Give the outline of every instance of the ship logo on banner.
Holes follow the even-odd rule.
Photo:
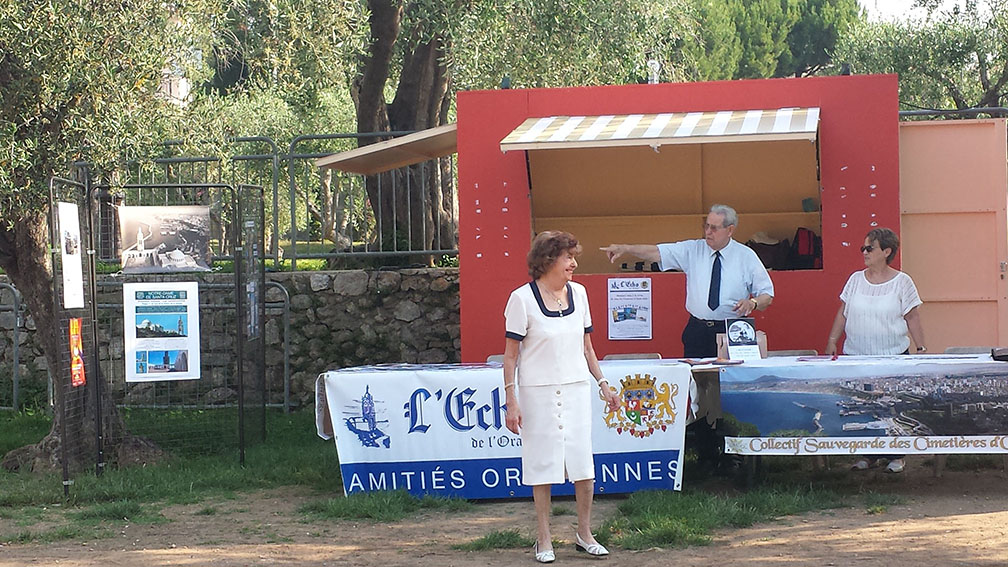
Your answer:
[[[674,424],[677,414],[674,398],[678,393],[678,385],[663,383],[656,385],[656,379],[648,374],[634,374],[621,379],[621,390],[618,396],[624,401],[624,408],[618,411],[608,413],[605,418],[606,425],[611,429],[616,429],[618,434],[628,433],[633,436],[642,438],[650,436],[658,429],[665,431],[669,425]]]
[[[346,411],[344,421],[349,430],[356,435],[363,447],[390,447],[390,436],[378,428],[378,424],[389,424],[388,420],[378,420],[374,399],[369,390],[369,385],[360,400],[360,415]]]

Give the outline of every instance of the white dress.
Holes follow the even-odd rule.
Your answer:
[[[567,480],[576,481],[595,478],[591,441],[591,397],[594,384],[584,354],[584,335],[592,330],[587,295],[583,286],[574,282],[566,284],[568,307],[562,311],[550,310],[543,300],[535,283],[531,282],[513,291],[505,309],[506,337],[520,341],[517,371],[517,394],[522,414],[522,484],[527,485],[558,484]]]
[[[909,348],[910,342],[905,316],[911,309],[923,303],[910,276],[902,272],[886,282],[875,285],[866,279],[864,270],[852,273],[839,297],[844,302],[845,330],[846,338],[843,349],[845,354],[858,355],[884,355],[901,354]]]

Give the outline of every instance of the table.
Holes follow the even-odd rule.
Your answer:
[[[345,493],[403,489],[417,495],[429,494],[473,499],[523,497],[531,496],[531,488],[521,484],[520,471],[521,438],[505,428],[506,407],[501,364],[409,365],[401,364],[342,369],[323,373],[316,381],[317,434],[326,439],[335,438]],[[597,494],[681,488],[682,452],[691,367],[674,360],[622,360],[600,362],[611,386],[617,388],[626,405],[619,412],[608,412],[600,396],[593,399],[593,411],[596,416],[591,435],[595,458]],[[572,482],[554,487],[554,494],[573,494]]]
[[[774,455],[1008,453],[1008,363],[993,361],[989,355],[913,355],[872,357],[841,356],[835,359],[827,356],[770,358],[718,369],[722,411],[759,428],[759,436],[726,438],[725,452],[747,455]]]

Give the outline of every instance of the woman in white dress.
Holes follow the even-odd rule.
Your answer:
[[[915,285],[909,275],[890,266],[899,247],[899,237],[889,228],[877,228],[868,232],[861,249],[866,269],[852,273],[840,295],[841,303],[828,338],[825,354],[834,356],[837,352],[837,342],[842,334],[846,335],[842,353],[852,355],[883,355],[908,354],[912,338],[917,353],[927,352],[918,308],[922,303]],[[890,457],[887,472],[902,472],[904,465],[902,457]],[[861,459],[853,465],[853,469],[864,470],[873,464],[866,459]]]
[[[506,341],[503,364],[507,408],[506,425],[511,432],[522,435],[522,483],[532,487],[537,520],[537,542],[534,550],[536,562],[548,563],[555,560],[550,529],[551,485],[568,481],[574,482],[578,521],[575,537],[577,549],[594,556],[608,555],[608,551],[595,540],[590,527],[594,480],[594,466],[591,443],[591,398],[596,387],[612,412],[620,407],[620,399],[608,384],[600,368],[590,338],[592,327],[585,287],[571,280],[581,247],[570,233],[546,230],[533,240],[527,259],[531,281],[512,292],[505,309]]]

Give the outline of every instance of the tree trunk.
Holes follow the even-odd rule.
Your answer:
[[[416,37],[403,39],[413,48],[405,50],[399,81],[392,104],[384,100],[384,87],[388,80],[393,49],[399,38],[402,8],[398,2],[386,0],[370,0],[372,41],[354,96],[357,106],[357,127],[359,133],[421,130],[445,124],[450,104],[448,93],[449,73],[443,62],[450,45],[438,35],[421,41]],[[384,251],[400,251],[454,248],[457,238],[450,166],[426,163],[366,177],[366,192],[376,216],[378,237],[375,248]],[[380,141],[377,137],[359,140],[361,146]],[[414,257],[411,261],[431,262],[431,257]]]
[[[70,386],[69,363],[68,317],[76,316],[57,306],[49,244],[47,214],[42,211],[27,214],[12,225],[0,224],[0,265],[20,292],[37,328],[36,339],[41,342],[52,378],[55,409],[51,431],[39,443],[15,449],[6,454],[0,463],[7,470],[51,471],[66,466],[67,472],[78,472],[95,466],[97,461],[97,423],[101,422],[106,455],[114,462],[128,458],[122,449],[127,448],[142,460],[161,454],[159,450],[146,440],[135,438],[127,433],[114,404],[103,394],[101,407],[102,417],[98,419],[98,375],[93,363],[94,356],[85,356],[86,385],[78,387]],[[85,353],[93,343],[90,336],[84,336]],[[93,326],[85,325],[83,330],[86,335],[93,331]]]

